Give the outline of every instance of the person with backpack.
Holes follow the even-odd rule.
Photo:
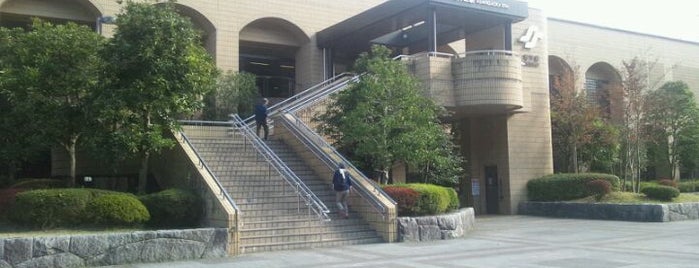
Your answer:
[[[264,97],[254,108],[254,112],[256,124],[256,133],[259,137],[260,133],[260,129],[262,128],[264,132],[264,140],[268,139],[269,128],[267,123],[268,111],[267,106],[269,101]]]
[[[349,173],[345,168],[344,163],[339,163],[338,168],[333,175],[333,187],[336,193],[336,201],[338,209],[338,213],[340,217],[349,218],[349,213],[348,208],[347,199],[349,195],[352,184],[351,179]]]

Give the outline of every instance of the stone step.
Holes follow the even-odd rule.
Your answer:
[[[337,247],[362,244],[380,243],[384,242],[379,236],[374,236],[375,237],[358,238],[349,240],[345,238],[341,239],[324,239],[323,241],[309,242],[294,242],[254,245],[245,245],[240,247],[242,253],[248,253],[263,252],[294,249],[311,248],[318,248]]]
[[[325,224],[362,226],[367,224],[355,213],[350,213],[349,218],[345,219],[337,215],[337,213],[330,213],[331,222],[322,222],[317,216],[299,215],[275,216],[267,216],[249,217],[244,215],[242,218],[243,225],[241,230],[263,230],[285,228],[298,228],[309,227],[316,228]]]
[[[326,240],[340,240],[338,239],[348,240],[375,237],[377,236],[376,232],[372,230],[332,230],[324,231],[322,229],[313,231],[295,233],[281,234],[274,234],[255,236],[249,236],[244,233],[246,232],[241,232],[240,243],[247,246],[250,245],[265,245],[281,243],[308,242],[314,242]]]

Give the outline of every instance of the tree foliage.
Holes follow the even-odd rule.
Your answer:
[[[621,170],[622,184],[625,187],[627,179],[632,181],[632,190],[639,193],[640,187],[641,173],[645,168],[647,162],[646,145],[648,138],[647,134],[643,126],[646,107],[646,94],[651,88],[648,81],[649,71],[655,64],[647,62],[636,57],[630,60],[622,62],[622,80],[621,91],[625,100],[625,104],[623,110],[623,117],[620,127],[622,152],[620,155],[622,166]]]
[[[190,114],[203,107],[202,97],[213,88],[217,71],[212,59],[200,44],[200,36],[189,20],[177,14],[171,1],[160,5],[152,5],[148,3],[137,3],[128,1],[116,22],[117,28],[113,37],[106,46],[103,54],[108,64],[106,69],[107,77],[101,98],[106,118],[111,121],[107,125],[112,127],[111,138],[112,143],[127,148],[127,151],[139,155],[141,160],[141,168],[139,172],[139,192],[144,192],[149,158],[152,153],[174,145],[174,141],[164,136],[166,132],[177,127],[177,118]]]
[[[33,119],[37,117],[34,113],[33,105],[27,103],[23,97],[25,85],[33,83],[28,78],[22,66],[20,55],[27,55],[22,53],[22,47],[24,31],[20,29],[12,29],[0,28],[0,134],[0,162],[6,164],[8,178],[13,181],[17,170],[21,163],[37,155],[47,144],[41,136],[41,128],[39,123]]]
[[[661,149],[658,153],[664,161],[663,164],[670,170],[671,178],[675,179],[679,179],[681,149],[680,144],[686,144],[692,141],[686,141],[682,142],[682,138],[691,138],[687,135],[699,124],[699,109],[692,93],[686,83],[679,81],[665,83],[662,87],[648,94],[647,98],[646,123],[649,129],[650,141]]]
[[[228,115],[234,113],[241,115],[244,118],[252,114],[253,105],[258,97],[258,90],[256,84],[256,75],[249,73],[235,73],[230,71],[218,77],[216,89],[209,94],[205,100],[206,104],[204,111],[204,115],[205,119],[214,120],[228,120]]]
[[[566,69],[552,80],[552,93],[550,98],[551,106],[551,118],[554,158],[558,171],[575,173],[592,169],[606,169],[612,165],[617,153],[616,147],[615,130],[601,116],[600,107],[590,101],[578,85],[578,67],[572,69]]]
[[[103,62],[97,53],[103,44],[103,38],[87,27],[71,23],[56,25],[35,20],[29,32],[15,31],[3,31],[14,36],[12,41],[7,43],[3,47],[14,52],[10,54],[3,53],[5,65],[2,84],[11,97],[7,99],[13,108],[12,114],[25,122],[5,122],[14,127],[16,123],[29,123],[29,129],[22,127],[19,139],[44,144],[37,140],[52,141],[62,146],[70,157],[70,176],[67,182],[69,187],[74,184],[76,160],[76,147],[81,137],[91,129],[92,96],[96,91]],[[31,115],[30,119],[25,117]]]
[[[405,65],[390,58],[390,50],[380,46],[374,46],[370,53],[362,53],[355,63],[356,71],[364,74],[359,81],[351,85],[350,88],[337,94],[334,105],[329,106],[327,112],[317,117],[320,122],[320,131],[333,139],[337,147],[365,169],[382,171],[386,174],[395,163],[404,162],[421,173],[424,181],[445,184],[452,184],[457,182],[463,171],[461,167],[463,159],[455,153],[455,147],[444,126],[440,124],[439,116],[444,114],[444,110],[429,99],[420,94],[418,81],[409,74]]]

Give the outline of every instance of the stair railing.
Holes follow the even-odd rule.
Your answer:
[[[286,106],[308,99],[313,98],[319,93],[318,91],[322,92],[326,91],[330,88],[334,88],[337,86],[341,86],[346,84],[347,80],[351,79],[356,76],[351,73],[345,72],[328,79],[317,84],[303,91],[280,102],[273,105],[268,108],[269,113],[268,116],[270,117],[276,115],[278,111],[283,110],[288,108]],[[253,116],[245,118],[244,122],[249,125],[254,123]]]
[[[385,220],[388,216],[388,209],[379,198],[380,195],[385,198],[395,205],[396,203],[393,199],[388,196],[378,184],[364,176],[362,172],[353,165],[322,137],[312,130],[299,118],[289,111],[281,115],[282,122],[298,140],[305,144],[325,165],[332,170],[336,170],[340,162],[345,163],[347,169],[353,170],[355,174],[359,174],[360,178],[351,177],[355,189],[358,189],[359,194],[372,205],[377,212],[381,214]],[[370,183],[370,188],[366,188],[356,180],[362,180]]]
[[[179,131],[183,141],[187,144],[194,153],[198,160],[198,165],[204,169],[214,180],[220,192],[231,205],[235,210],[237,214],[241,214],[241,212],[237,205],[229,194],[222,185],[219,179],[211,169],[206,162],[201,156],[195,146],[193,146],[191,142],[184,132],[185,131]]]
[[[313,212],[323,221],[329,221],[331,220],[328,214],[330,212],[326,205],[320,200],[286,164],[254,133],[252,131],[241,117],[234,113],[231,117],[235,130],[240,132],[251,141],[252,145],[294,190],[299,197],[298,202],[298,209],[300,213],[300,205],[302,198],[307,207],[309,215]]]

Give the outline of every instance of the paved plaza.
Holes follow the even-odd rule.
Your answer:
[[[488,216],[477,218],[476,229],[462,239],[443,241],[415,243],[391,243],[362,245],[337,248],[323,248],[248,254],[227,258],[152,264],[129,265],[116,267],[163,267],[174,268],[207,267],[355,267],[530,267],[564,267],[569,268],[586,267],[699,267],[699,221],[686,221],[662,223],[648,223],[547,218],[524,216]]]

